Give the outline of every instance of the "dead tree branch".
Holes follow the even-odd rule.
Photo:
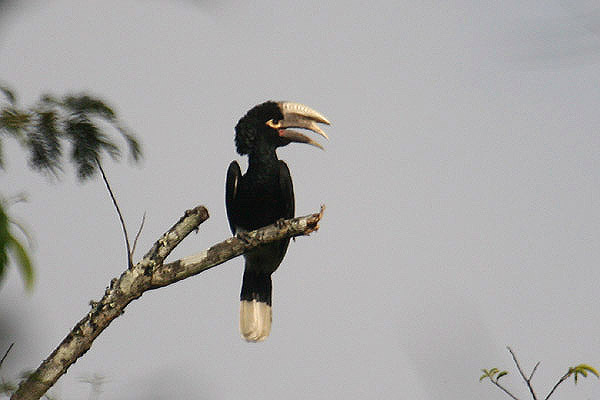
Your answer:
[[[209,217],[206,208],[200,206],[186,212],[184,216],[156,242],[140,262],[132,268],[127,268],[119,278],[113,278],[100,301],[92,303],[92,307],[85,317],[79,321],[67,336],[45,361],[23,382],[12,396],[10,400],[38,400],[67,370],[77,359],[87,352],[95,339],[113,320],[123,313],[126,306],[132,301],[139,298],[146,291],[162,287],[197,274],[253,249],[260,245],[285,238],[306,235],[318,229],[318,224],[322,216],[323,209],[318,213],[283,221],[245,234],[243,239],[232,237],[197,254],[167,264],[163,263],[168,254],[190,233]]]

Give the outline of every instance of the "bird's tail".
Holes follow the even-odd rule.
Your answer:
[[[247,341],[255,342],[262,341],[268,337],[271,329],[272,316],[271,303],[272,284],[270,274],[258,273],[246,269],[244,273],[241,293],[240,298],[241,302],[240,309],[240,332],[243,338]]]

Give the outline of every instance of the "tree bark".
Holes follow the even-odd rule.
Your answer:
[[[126,306],[132,301],[142,296],[145,291],[160,288],[197,274],[245,253],[265,243],[296,236],[305,235],[317,230],[324,208],[318,213],[288,220],[283,220],[268,226],[245,234],[242,238],[232,237],[199,253],[167,264],[163,264],[166,257],[186,236],[208,218],[208,212],[202,205],[185,212],[184,216],[156,242],[140,262],[123,272],[119,278],[113,278],[100,302],[92,302],[90,311],[76,325],[49,357],[25,380],[20,385],[16,392],[11,396],[11,400],[38,400],[58,380],[77,359],[87,352],[95,339],[113,320],[123,313]]]

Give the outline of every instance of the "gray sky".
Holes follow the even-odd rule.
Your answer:
[[[526,370],[542,360],[534,382],[544,394],[568,366],[584,361],[600,367],[600,324],[596,303],[600,278],[599,102],[600,14],[591,1],[419,2],[273,2],[92,1],[23,1],[0,19],[0,78],[16,89],[23,104],[30,104],[45,92],[90,91],[108,100],[144,144],[145,160],[140,166],[109,164],[106,169],[132,232],[146,210],[148,218],[138,248],[138,257],[188,208],[205,203],[212,217],[174,252],[173,259],[199,251],[229,235],[223,203],[225,170],[232,159],[242,159],[234,152],[233,126],[249,108],[267,99],[300,101],[320,111],[333,121],[325,151],[294,144],[279,152],[293,173],[298,216],[313,212],[323,203],[328,207],[319,233],[295,241],[274,278],[274,326],[267,342],[249,345],[240,339],[237,326],[242,263],[241,258],[176,285],[145,294],[109,327],[51,391],[63,400],[86,398],[91,387],[79,380],[98,373],[106,378],[101,399],[328,399],[401,398],[424,399],[503,399],[503,394],[478,380],[481,367],[511,368],[505,382],[526,398],[527,392],[514,372],[505,345],[513,346]],[[35,234],[38,281],[33,295],[26,295],[14,267],[0,290],[0,347],[17,342],[1,372],[5,377],[38,365],[89,309],[88,300],[98,300],[112,277],[119,275],[126,265],[119,223],[101,180],[80,185],[70,170],[55,184],[29,171],[16,143],[5,143],[9,162],[0,189],[6,195],[27,191],[30,201],[10,209]],[[598,398],[600,383],[593,380],[563,384],[556,398]]]

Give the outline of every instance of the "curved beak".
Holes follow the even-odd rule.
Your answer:
[[[266,124],[278,130],[280,136],[293,142],[306,143],[324,149],[323,146],[309,137],[299,132],[287,128],[298,128],[310,130],[320,135],[328,140],[329,139],[325,132],[316,124],[319,123],[330,125],[330,121],[320,113],[313,109],[305,105],[299,103],[298,102],[277,102],[284,117],[281,121],[268,121]]]

